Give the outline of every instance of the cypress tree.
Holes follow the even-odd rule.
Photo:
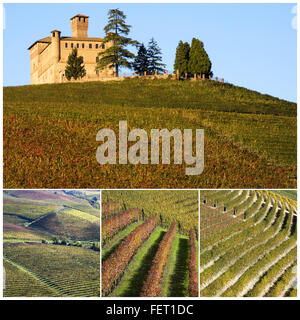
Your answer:
[[[191,74],[205,74],[206,79],[207,78],[211,75],[212,75],[211,68],[211,62],[204,48],[203,42],[193,37],[192,41],[189,57],[188,69]]]
[[[189,71],[188,66],[190,50],[190,46],[187,42],[183,43],[184,42],[180,41],[177,47],[176,51],[176,55],[174,65],[174,71],[179,70],[179,74],[182,75],[183,75]]]
[[[83,64],[83,57],[81,56],[77,57],[77,48],[74,48],[68,58],[67,64],[65,70],[65,75],[68,80],[71,80],[71,78],[74,78],[75,80],[79,78],[83,78],[86,74],[86,72],[85,68]]]
[[[161,50],[158,46],[157,42],[152,37],[148,44],[147,53],[149,64],[149,72],[153,74],[154,74],[156,70],[159,73],[161,73],[165,71],[165,69],[166,65],[162,63],[162,55]]]
[[[104,28],[106,35],[102,43],[110,43],[107,49],[103,51],[98,53],[99,59],[96,69],[98,70],[102,70],[108,67],[114,68],[114,72],[117,77],[118,75],[120,66],[126,67],[132,70],[132,59],[136,56],[125,48],[129,45],[133,45],[136,46],[140,43],[126,36],[129,34],[131,26],[125,23],[126,15],[121,11],[117,9],[111,9],[108,13],[108,24]]]
[[[142,43],[139,47],[138,53],[136,57],[135,58],[133,67],[134,67],[135,72],[136,72],[140,75],[144,75],[144,71],[149,72],[149,66],[148,53],[146,47]]]

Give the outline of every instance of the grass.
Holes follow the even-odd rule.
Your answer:
[[[159,246],[159,244],[163,237],[166,232],[157,227],[152,233],[149,238],[139,249],[129,265],[127,270],[121,280],[119,284],[112,293],[111,296],[114,297],[118,296],[125,297],[138,297],[142,288],[144,282],[151,267],[153,259]]]
[[[102,247],[102,261],[105,261],[109,256],[125,238],[127,236],[138,226],[144,222],[142,221],[137,221],[139,222],[135,222],[129,225],[124,229],[119,232],[107,243]]]
[[[285,101],[235,86],[207,81],[191,82],[164,80],[131,80],[119,82],[67,84],[14,87],[4,88],[4,188],[170,188],[296,188],[296,104]],[[128,130],[135,128],[144,128],[148,134],[152,128],[205,129],[205,162],[203,174],[196,176],[185,176],[185,165],[99,165],[95,158],[96,150],[99,144],[96,140],[96,134],[102,128],[112,128],[118,135],[118,124],[119,120],[128,120]]]
[[[187,263],[189,258],[189,241],[187,238],[181,237],[177,235],[174,240],[172,248],[169,254],[168,261],[164,271],[164,274],[162,284],[162,295],[169,297],[180,297],[189,296],[188,288],[189,280],[189,272]]]

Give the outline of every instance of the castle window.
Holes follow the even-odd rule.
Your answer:
[[[79,22],[81,19],[81,17],[79,17]]]
[[[92,48],[92,44],[89,44],[89,48],[91,49]]]
[[[71,48],[73,48],[73,43],[71,43]]]
[[[82,48],[84,48],[84,43],[82,43]]]
[[[101,47],[103,48],[101,49],[105,49],[105,45],[103,43]]]
[[[55,37],[55,32],[54,33],[53,31],[52,36]]]
[[[77,42],[77,48],[79,48],[79,44]]]
[[[68,43],[65,43],[65,48],[68,48]]]
[[[98,48],[98,44],[96,44],[95,46],[96,50]]]
[[[85,22],[86,18],[83,18],[83,22]]]
[[[99,57],[96,57],[96,62],[98,62],[99,61]]]

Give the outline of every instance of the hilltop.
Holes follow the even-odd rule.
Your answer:
[[[221,84],[214,81],[185,81],[163,80],[130,79],[123,81],[91,82],[76,83],[54,84],[13,87],[4,87],[5,102],[14,102],[31,103],[33,99],[37,102],[44,103],[67,104],[71,103],[77,105],[107,105],[129,107],[142,107],[202,109],[200,110],[264,114],[287,116],[296,116],[297,109],[295,103],[290,102],[228,83]]]
[[[289,102],[230,84],[211,81],[186,81],[129,79],[122,81],[75,83],[15,87],[4,87],[4,188],[34,187],[63,188],[155,188],[192,187],[201,188],[220,187],[251,188],[294,188],[296,184],[296,137],[297,107],[295,103]],[[120,120],[128,120],[128,130],[135,128],[143,128],[149,133],[151,129],[173,128],[205,129],[205,160],[204,171],[200,176],[185,176],[184,165],[114,165],[100,166],[95,159],[96,150],[99,145],[95,140],[97,132],[103,128],[112,128],[118,135],[118,124]]]

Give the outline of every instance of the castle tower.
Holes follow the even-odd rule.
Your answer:
[[[57,30],[53,30],[52,32],[51,30],[51,34],[52,52],[52,56],[54,60],[54,62],[59,62],[60,58],[60,36],[61,32]]]
[[[90,17],[83,15],[79,14],[71,18],[71,25],[72,33],[72,37],[81,38],[87,38],[88,36],[88,18]]]

